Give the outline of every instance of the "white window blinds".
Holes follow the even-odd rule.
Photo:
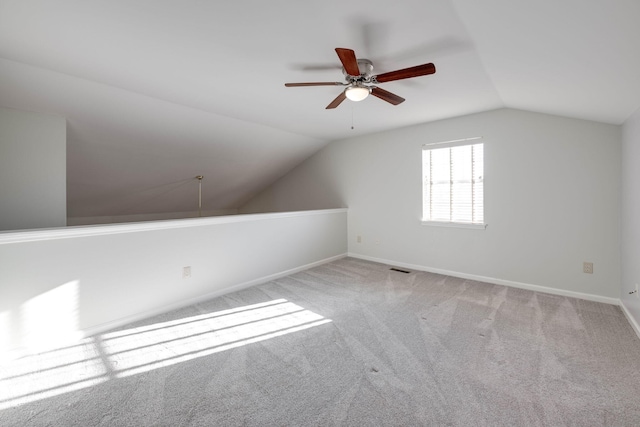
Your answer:
[[[469,224],[484,224],[483,189],[483,143],[463,144],[458,142],[428,145],[423,148],[423,221],[430,221]]]

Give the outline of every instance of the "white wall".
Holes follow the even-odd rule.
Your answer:
[[[0,230],[12,230],[66,226],[66,120],[62,117],[40,114],[5,108],[0,108]]]
[[[241,212],[279,211],[349,206],[349,254],[422,269],[534,289],[552,288],[554,292],[611,302],[619,298],[620,267],[619,226],[621,135],[617,126],[508,109],[503,109],[334,142],[306,161],[242,208]],[[481,136],[485,144],[485,219],[488,224],[487,230],[456,229],[421,225],[421,144]],[[582,273],[582,261],[594,262],[594,275]],[[358,235],[362,236],[362,244],[355,241]]]
[[[34,343],[41,346],[49,333],[57,334],[54,344],[74,338],[77,331],[92,333],[250,285],[346,254],[347,219],[345,209],[310,212],[220,217],[120,225],[99,226],[0,234],[0,347],[15,349]],[[191,266],[192,277],[185,280],[182,276],[184,266]],[[56,322],[64,322],[58,328]]]
[[[621,231],[622,263],[621,295],[622,305],[635,324],[636,330],[640,336],[640,293],[628,294],[635,290],[636,284],[640,284],[640,170],[638,166],[640,162],[640,109],[626,121],[623,126],[622,151],[622,188]]]

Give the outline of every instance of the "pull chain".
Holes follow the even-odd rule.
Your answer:
[[[354,130],[354,107],[352,104],[351,109],[352,110],[351,113],[352,113],[351,116],[351,130]]]

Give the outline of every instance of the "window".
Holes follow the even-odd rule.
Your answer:
[[[483,143],[470,142],[481,138],[472,138],[467,139],[427,145],[423,146],[423,222],[445,225],[458,225],[484,228],[483,189]]]

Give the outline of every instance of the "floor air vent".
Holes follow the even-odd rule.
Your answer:
[[[406,270],[405,270],[393,267],[389,269],[392,271],[400,272],[403,273],[408,274],[411,272]]]

